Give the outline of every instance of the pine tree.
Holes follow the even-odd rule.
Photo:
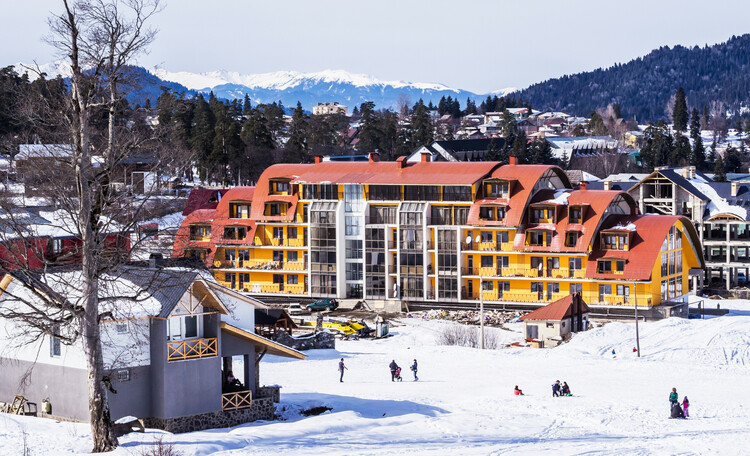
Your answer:
[[[678,130],[674,143],[674,147],[670,156],[669,166],[673,167],[684,166],[690,161],[691,153],[691,149],[689,139],[683,135]]]
[[[701,120],[701,130],[708,130],[709,128],[710,117],[709,115],[707,106],[704,104],[703,106]]]
[[[242,114],[246,116],[251,114],[252,110],[252,107],[250,98],[248,94],[246,93],[244,97],[243,107],[242,110]]]
[[[552,154],[550,143],[544,139],[534,139],[528,147],[528,162],[532,164],[555,164],[556,160]]]
[[[298,101],[297,105],[292,115],[292,119],[289,130],[289,135],[284,150],[283,161],[287,163],[302,163],[307,161],[307,144],[306,140],[308,120],[300,102]]]
[[[723,166],[727,173],[737,173],[741,171],[742,163],[742,158],[739,151],[733,146],[729,146],[726,150],[724,155],[723,162]]]
[[[727,182],[726,174],[725,170],[721,156],[717,156],[714,168],[714,175],[713,180],[716,182]]]
[[[497,144],[494,138],[490,142],[487,150],[483,158],[483,161],[500,161],[501,155],[500,148]]]
[[[704,147],[702,142],[702,138],[699,136],[694,140],[691,155],[691,165],[697,167],[695,168],[701,171],[706,170],[706,159]]]
[[[194,111],[192,132],[190,140],[191,148],[196,157],[199,170],[199,176],[202,181],[205,181],[209,173],[208,169],[209,165],[208,157],[212,150],[215,131],[215,116],[209,105],[200,93],[195,100],[196,103]]]
[[[697,108],[693,108],[691,113],[690,130],[690,138],[694,140],[700,136],[700,131],[701,129],[699,116]]]
[[[411,143],[414,148],[424,145],[432,144],[434,140],[434,127],[431,119],[426,107],[421,100],[413,106],[413,112],[411,118],[411,123],[413,134]]]
[[[685,93],[682,87],[679,86],[675,94],[675,99],[673,109],[673,122],[675,130],[681,132],[686,131],[688,124],[688,108]]]

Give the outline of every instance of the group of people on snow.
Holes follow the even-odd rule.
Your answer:
[[[401,369],[393,359],[389,365],[392,381],[402,381],[403,379],[401,375]],[[343,382],[344,371],[349,369],[345,365],[343,357],[341,358],[338,364],[338,370],[340,374],[340,382]],[[418,371],[418,362],[414,358],[413,363],[410,367],[414,377],[414,381],[418,381],[419,379],[417,375]]]
[[[680,406],[678,394],[676,388],[672,388],[672,390],[669,396],[670,408],[670,412],[671,418],[689,418],[689,401],[686,395],[682,402],[682,406]]]
[[[562,384],[559,380],[555,380],[557,381],[552,385],[552,389],[553,397],[572,396],[570,389],[567,382],[563,381]]]

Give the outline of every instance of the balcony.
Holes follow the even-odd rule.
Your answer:
[[[214,260],[214,268],[222,268],[241,269],[257,271],[306,271],[306,264],[302,261],[286,261],[260,260],[256,259],[246,260],[238,259],[240,260]]]
[[[217,356],[217,338],[200,338],[181,341],[167,342],[167,361],[175,361],[202,358]]]
[[[222,411],[235,410],[252,407],[252,391],[243,391],[227,393],[222,394]]]
[[[228,288],[249,293],[293,295],[303,295],[307,294],[304,288],[304,284],[295,284],[265,283],[249,282],[241,284],[242,285],[235,283],[234,288],[230,282],[218,281],[219,284]]]
[[[303,238],[279,238],[268,236],[263,235],[261,236],[255,236],[254,241],[254,246],[262,246],[285,247],[306,247],[305,242]]]

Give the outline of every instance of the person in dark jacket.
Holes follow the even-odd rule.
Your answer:
[[[344,370],[348,370],[344,363],[344,359],[342,357],[338,365],[338,369],[340,372],[340,382],[343,382]]]
[[[564,381],[562,385],[561,390],[562,396],[570,396],[572,395],[570,391],[570,389],[567,383],[567,382]]]
[[[399,368],[399,367],[395,362],[395,360],[392,360],[392,361],[389,365],[390,370],[392,378],[392,381],[395,381],[396,375],[396,373]]]
[[[416,359],[414,359],[414,361],[410,368],[413,373],[414,377],[414,381],[418,381],[417,371],[418,369],[418,364]]]
[[[552,386],[553,397],[559,397],[560,395],[560,391],[561,387],[560,382],[558,379]]]
[[[671,409],[671,418],[685,418],[683,411],[678,402],[675,402]]]

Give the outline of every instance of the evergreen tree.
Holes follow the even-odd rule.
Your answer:
[[[375,111],[375,106],[374,102],[369,101],[360,104],[360,123],[357,148],[361,153],[368,153],[381,149],[381,144],[382,134],[381,125],[378,117]]]
[[[252,112],[252,107],[250,98],[248,94],[246,93],[244,97],[243,107],[242,110],[242,114],[246,116],[251,114]]]
[[[191,147],[196,157],[201,181],[205,181],[208,176],[210,164],[208,158],[213,148],[213,144],[215,133],[215,116],[209,105],[205,100],[201,94],[196,96],[193,120],[193,126],[190,141]]]
[[[290,163],[303,163],[307,161],[307,145],[306,140],[307,134],[308,118],[304,111],[299,101],[292,115],[292,119],[289,130],[289,135],[284,149],[283,162]]]
[[[210,165],[210,169],[215,171],[214,178],[221,181],[226,185],[233,183],[239,176],[241,179],[242,162],[242,158],[244,151],[244,145],[240,138],[240,128],[236,119],[232,116],[231,103],[225,103],[219,102],[215,104],[214,113],[216,119],[215,126],[215,132],[212,146],[212,150],[208,158]]]
[[[588,136],[586,130],[582,124],[578,124],[572,129],[571,133],[571,137],[579,137]]]
[[[601,115],[594,111],[593,110],[590,117],[589,126],[589,131],[592,136],[602,136],[607,134],[608,132]]]
[[[534,139],[528,147],[528,162],[532,164],[556,164],[556,161],[552,153],[550,143],[544,139]]]
[[[666,165],[669,161],[673,146],[672,136],[668,133],[666,124],[662,121],[654,125],[649,124],[644,133],[644,145],[641,149],[640,154],[640,159],[643,166],[650,170],[658,166]]]
[[[475,102],[469,98],[467,98],[466,111],[466,115],[472,115],[477,113],[477,108]]]
[[[275,143],[267,126],[267,121],[261,112],[257,109],[253,109],[242,127],[241,137],[246,146],[245,153],[247,160],[247,171],[244,176],[245,182],[256,182],[263,170],[274,163],[272,151],[275,147]]]
[[[443,95],[439,101],[437,109],[438,113],[440,116],[444,115],[447,111],[447,101],[445,95],[444,97]]]
[[[528,142],[525,134],[523,131],[519,130],[518,134],[515,137],[510,155],[516,157],[518,163],[528,163],[528,153],[527,155]]]
[[[412,143],[413,148],[416,148],[420,146],[432,144],[434,140],[434,128],[430,116],[424,103],[420,101],[413,108],[413,112],[411,118],[411,124],[413,132]]]
[[[487,151],[484,156],[483,161],[501,161],[501,149],[497,144],[494,138],[489,143]]]
[[[696,167],[696,169],[702,171],[706,170],[706,159],[704,147],[702,142],[702,138],[699,136],[694,140],[691,155],[691,165]]]
[[[737,149],[733,146],[729,146],[726,150],[724,155],[723,162],[723,166],[727,173],[737,173],[741,171],[742,165],[742,157]]]
[[[703,106],[701,120],[701,130],[708,130],[709,128],[710,122],[710,118],[707,106],[704,104]]]
[[[721,156],[717,156],[714,168],[714,175],[713,180],[716,182],[727,182],[726,174],[725,170]]]
[[[691,150],[689,139],[683,135],[678,130],[674,143],[674,147],[670,157],[669,166],[674,167],[684,166],[691,161],[690,160],[692,151]]]
[[[700,136],[700,132],[701,128],[699,116],[697,108],[693,108],[691,113],[690,130],[690,138],[694,140]]]
[[[681,132],[686,131],[688,124],[688,108],[685,93],[682,87],[679,86],[675,94],[675,99],[673,109],[673,122],[675,130]]]

